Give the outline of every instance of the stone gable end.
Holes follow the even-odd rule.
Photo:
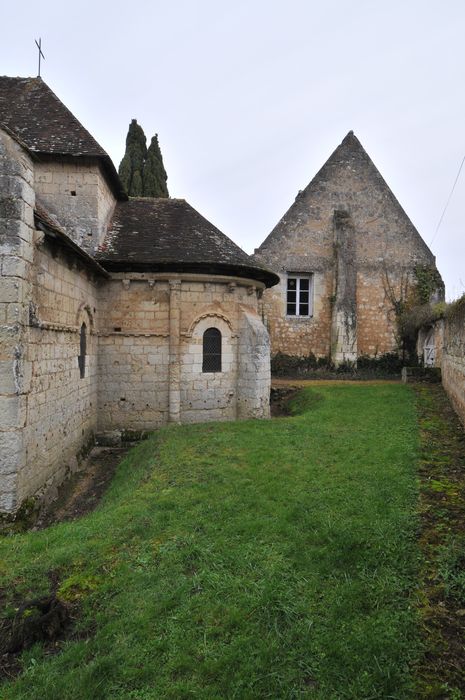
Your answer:
[[[264,293],[264,304],[273,353],[281,352],[289,355],[329,357],[336,363],[355,360],[360,355],[379,355],[396,350],[398,341],[394,305],[415,283],[415,266],[435,267],[435,259],[356,137],[350,132],[306,188],[298,194],[293,204],[255,253],[254,258],[280,275],[280,284]],[[301,316],[285,304],[289,301],[288,278],[306,276],[311,280],[310,312]]]

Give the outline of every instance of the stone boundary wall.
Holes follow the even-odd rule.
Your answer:
[[[444,342],[442,356],[442,379],[443,385],[450,399],[452,404],[464,426],[465,426],[465,298],[462,298],[459,302],[455,304],[444,324]]]

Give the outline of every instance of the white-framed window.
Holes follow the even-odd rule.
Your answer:
[[[313,313],[313,276],[310,274],[288,273],[287,281],[286,302],[286,315],[291,316],[311,317]]]

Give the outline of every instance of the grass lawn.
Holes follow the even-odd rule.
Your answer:
[[[126,455],[99,509],[77,522],[59,524],[42,531],[3,538],[0,542],[0,571],[7,615],[13,616],[19,600],[35,598],[57,586],[57,596],[68,603],[77,619],[71,635],[54,654],[37,644],[22,653],[23,673],[0,687],[2,699],[85,700],[153,700],[163,698],[310,698],[318,700],[392,698],[403,700],[413,696],[410,668],[420,654],[414,590],[419,560],[416,537],[417,476],[416,467],[418,433],[413,392],[399,384],[367,385],[320,386],[304,390],[294,401],[292,417],[270,420],[163,428]]]

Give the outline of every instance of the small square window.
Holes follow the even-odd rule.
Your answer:
[[[313,278],[312,275],[303,275],[296,273],[288,273],[286,300],[286,312],[288,316],[303,316],[307,317],[312,316],[313,310],[312,306],[313,286],[312,282]]]

